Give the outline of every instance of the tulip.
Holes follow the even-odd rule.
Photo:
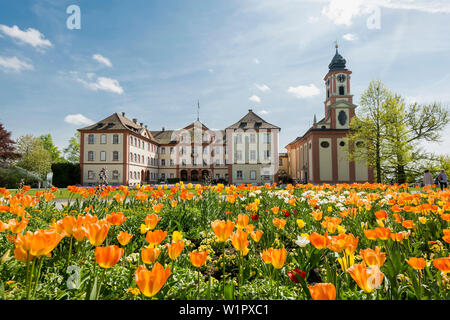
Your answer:
[[[300,283],[299,282],[297,275],[301,277],[306,280],[306,273],[303,271],[297,268],[290,271],[289,270],[288,275],[292,282],[296,283]]]
[[[313,232],[309,237],[310,243],[315,247],[320,250],[321,249],[327,248],[331,241],[331,240],[328,236],[327,232],[325,232],[325,234],[323,236],[315,232]]]
[[[123,246],[126,246],[130,241],[132,239],[134,235],[129,234],[126,230],[126,232],[120,231],[117,237],[118,242]]]
[[[335,286],[331,283],[318,283],[312,286],[309,286],[309,290],[312,298],[314,300],[335,300],[336,298],[336,290]]]
[[[368,229],[369,230],[364,230],[364,233],[366,237],[370,240],[375,240],[377,239],[377,235],[376,230]]]
[[[162,219],[155,214],[148,214],[144,220],[145,225],[146,225],[149,230],[153,230],[156,227],[157,223]]]
[[[183,237],[182,233],[178,231],[174,231],[172,235],[172,241],[175,242],[181,241],[183,238]]]
[[[287,253],[286,248],[285,250],[284,245],[282,249],[273,249],[271,253],[271,262],[275,269],[281,269],[283,266],[286,259]]]
[[[157,262],[153,267],[154,268],[150,271],[144,266],[139,266],[135,273],[135,281],[138,286],[141,293],[148,297],[152,297],[158,293],[164,285],[171,273],[170,267],[165,268]]]
[[[247,215],[239,214],[237,219],[236,220],[236,227],[239,229],[245,229],[247,226],[249,222],[249,216]]]
[[[297,219],[296,222],[298,226],[300,229],[304,228],[306,224],[303,219]]]
[[[231,237],[232,244],[237,251],[239,251],[244,257],[248,252],[248,247],[249,243],[248,238],[248,233],[239,229],[229,237]]]
[[[426,264],[426,260],[422,258],[418,258],[412,257],[409,259],[405,259],[406,261],[413,269],[418,270],[422,270],[425,268]]]
[[[164,240],[167,235],[167,231],[157,230],[153,230],[155,231],[151,231],[147,232],[146,236],[146,240],[148,241],[151,246],[155,246],[159,244]]]
[[[375,230],[377,237],[378,238],[382,240],[386,240],[390,239],[391,230],[388,228],[376,228]]]
[[[227,241],[231,234],[234,228],[235,224],[235,223],[229,220],[226,222],[222,220],[216,220],[212,222],[211,221],[211,226],[216,236],[220,242],[224,242]]]
[[[124,249],[119,247],[115,245],[109,245],[111,246],[102,247],[98,246],[95,250],[95,257],[97,262],[99,266],[106,269],[114,266],[120,260],[124,253]]]
[[[17,234],[22,232],[26,227],[28,225],[29,219],[23,218],[22,219],[19,223],[16,219],[12,219],[8,221],[8,229],[13,233]]]
[[[105,240],[109,230],[109,226],[108,222],[104,221],[99,221],[95,223],[90,223],[87,228],[87,236],[89,240],[90,243],[94,246],[100,246]]]
[[[168,244],[168,250],[169,258],[172,260],[176,260],[181,253],[184,247],[184,242],[181,240],[180,240],[176,242],[172,242],[171,244]]]
[[[385,263],[386,259],[385,253],[381,252],[379,247],[377,247],[373,250],[369,248],[364,250],[360,250],[360,255],[365,263],[365,264],[369,266],[373,266],[375,265],[379,267],[380,267]]]
[[[34,256],[30,254],[26,251],[24,249],[22,246],[17,246],[14,251],[14,255],[15,259],[23,263],[26,263],[31,261],[32,259],[33,261]]]
[[[202,251],[198,252],[190,252],[189,254],[192,265],[196,267],[200,267],[204,265],[206,263],[207,255],[208,257],[208,252],[206,251]]]
[[[108,221],[111,225],[118,226],[119,226],[125,222],[127,218],[123,213],[119,212],[115,213],[114,212],[111,214],[106,216],[106,221]]]
[[[281,218],[274,218],[272,221],[275,226],[279,229],[284,229],[286,222],[286,220]]]
[[[378,266],[372,266],[367,268],[364,262],[359,264],[355,264],[351,267],[347,269],[347,270],[358,285],[361,289],[368,293],[370,293],[377,289],[381,284],[382,280],[383,282],[384,274],[380,270]]]
[[[433,260],[433,266],[445,274],[450,273],[450,257],[442,257],[444,258],[440,258]]]
[[[71,216],[67,216],[62,219],[56,222],[56,230],[58,233],[62,233],[66,236],[71,237],[73,233],[73,229],[76,224],[76,220],[75,217]]]
[[[149,248],[144,248],[141,250],[141,254],[142,260],[145,264],[150,264],[154,263],[157,259],[161,251],[160,250],[156,248],[148,247]]]
[[[258,242],[259,242],[262,236],[263,232],[258,230],[255,231],[250,234],[250,235],[253,240],[253,241]]]

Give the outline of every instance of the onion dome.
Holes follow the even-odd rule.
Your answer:
[[[346,67],[346,60],[339,54],[338,50],[338,46],[336,44],[336,53],[331,62],[329,65],[329,69],[330,73],[332,71],[347,70]]]

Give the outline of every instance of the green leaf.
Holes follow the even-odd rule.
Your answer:
[[[234,300],[234,287],[233,283],[229,283],[225,285],[224,295],[226,300]]]

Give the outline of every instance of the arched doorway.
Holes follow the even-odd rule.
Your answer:
[[[191,173],[191,181],[198,181],[198,171],[196,170],[192,170]]]
[[[186,170],[181,170],[180,175],[180,180],[183,181],[187,181],[188,179],[188,174]]]

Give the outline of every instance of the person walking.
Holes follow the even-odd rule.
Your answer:
[[[433,183],[433,179],[432,175],[428,169],[426,170],[425,170],[423,178],[423,186],[431,186]]]
[[[437,178],[437,179],[439,182],[441,190],[443,191],[444,188],[447,188],[448,184],[448,178],[445,172],[446,171],[442,169],[440,173]]]

